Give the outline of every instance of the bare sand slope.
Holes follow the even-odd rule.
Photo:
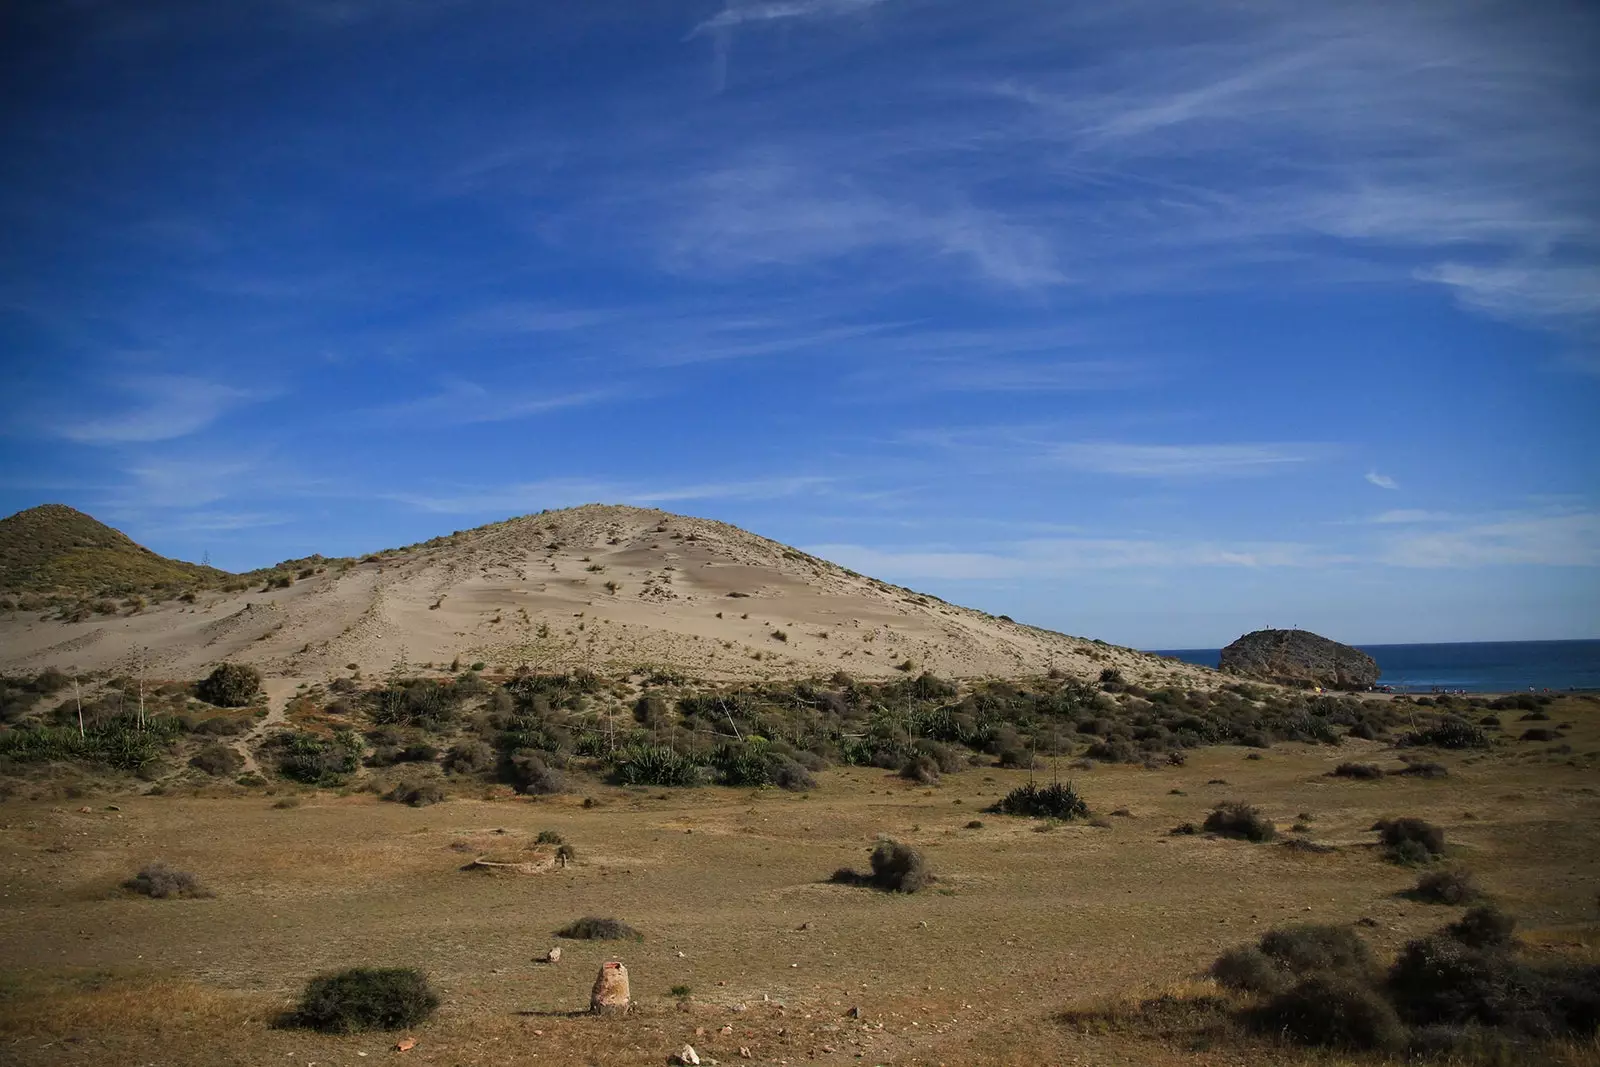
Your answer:
[[[905,666],[955,678],[1041,674],[1055,668],[1089,679],[1114,666],[1131,681],[1208,687],[1220,679],[1214,672],[1088,640],[1040,630],[877,581],[723,523],[631,507],[592,505],[515,519],[453,535],[298,581],[288,588],[231,594],[203,593],[194,605],[171,601],[131,615],[67,624],[16,611],[0,618],[0,669],[136,670],[142,651],[152,677],[193,678],[223,660],[256,664],[271,676],[320,680],[353,664],[370,673],[407,665],[484,662],[498,668],[666,669],[704,678],[796,677],[845,671],[860,678],[893,677]]]

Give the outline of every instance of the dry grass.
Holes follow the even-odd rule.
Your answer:
[[[932,796],[879,769],[830,769],[810,796],[771,791],[587,789],[601,803],[586,810],[582,796],[458,800],[418,812],[365,795],[324,794],[291,812],[259,798],[119,798],[121,812],[9,801],[0,842],[6,909],[0,916],[0,953],[11,979],[0,1006],[7,1061],[18,1063],[350,1063],[384,1054],[390,1040],[271,1030],[313,974],[355,965],[422,967],[436,979],[445,1001],[408,1058],[432,1064],[584,1063],[657,1064],[687,1041],[721,1062],[1191,1064],[1350,1063],[1253,1040],[1195,1050],[1141,1029],[1060,1022],[1066,1008],[1182,990],[1221,952],[1279,925],[1375,921],[1362,931],[1380,960],[1441,924],[1441,909],[1401,898],[1418,873],[1383,862],[1369,829],[1377,819],[1409,814],[1434,823],[1519,922],[1518,935],[1541,954],[1600,956],[1593,887],[1600,883],[1600,789],[1581,755],[1600,747],[1600,705],[1565,699],[1555,708],[1580,759],[1508,751],[1448,756],[1448,779],[1391,778],[1380,788],[1325,775],[1342,760],[1394,758],[1374,741],[1334,749],[1280,744],[1267,761],[1244,763],[1241,749],[1196,750],[1183,768],[1094,767],[1074,783],[1096,809],[1139,811],[1112,835],[1073,823],[1037,835],[1024,820],[991,819],[971,830],[972,814],[1027,781],[1027,771],[991,769],[950,776]],[[1316,838],[1342,847],[1324,856],[1165,832],[1241,794],[1268,813],[1314,811]],[[885,833],[922,851],[942,881],[918,895],[847,892],[818,882],[819,873],[855,862]],[[524,844],[546,829],[582,843],[586,861],[554,877],[468,878],[452,842]],[[203,873],[219,896],[199,906],[160,906],[106,890],[152,855]],[[650,935],[645,943],[564,941],[560,965],[535,965],[557,923],[582,914],[620,915]],[[620,1022],[579,1018],[600,961],[620,957],[632,974],[639,1012]],[[91,989],[61,974],[132,965],[149,969]],[[688,1012],[667,991],[679,984],[696,990]],[[1576,1066],[1593,1048],[1560,1053]]]

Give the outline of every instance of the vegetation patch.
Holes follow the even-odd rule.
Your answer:
[[[381,968],[359,967],[314,977],[308,984],[292,1020],[300,1026],[332,1033],[349,1033],[373,1030],[393,1030],[413,1027],[425,1021],[439,1007],[440,999],[423,973],[413,968]]]
[[[1054,782],[1047,786],[1039,786],[1032,783],[1015,788],[987,810],[995,813],[1031,817],[1040,817],[1067,820],[1087,817],[1089,810],[1086,802],[1076,791],[1071,782]]]
[[[131,892],[157,899],[196,898],[207,898],[214,895],[192,873],[172,868],[158,862],[144,867],[133,877],[122,883],[122,888]]]
[[[1386,857],[1392,862],[1406,866],[1430,863],[1444,854],[1446,846],[1444,830],[1420,818],[1403,817],[1380,820],[1371,828],[1380,834],[1380,842]]]
[[[936,880],[920,850],[891,839],[883,839],[874,849],[870,858],[871,873],[860,873],[851,868],[839,868],[829,879],[833,883],[868,886],[887,892],[916,893]]]
[[[643,941],[644,935],[625,922],[616,919],[589,916],[581,918],[555,932],[555,936],[569,939],[584,940],[610,940]]]
[[[1428,871],[1421,875],[1415,886],[1405,891],[1403,895],[1418,902],[1456,906],[1472,903],[1485,895],[1470,872],[1462,869]]]
[[[1330,776],[1362,780],[1374,780],[1381,779],[1385,773],[1382,768],[1374,764],[1353,762],[1345,762],[1338,765],[1333,771],[1329,772]]]
[[[1258,843],[1272,841],[1278,835],[1274,823],[1256,808],[1238,800],[1220,804],[1208,814],[1200,828],[1206,832],[1229,838],[1240,839]]]
[[[424,807],[443,802],[447,799],[447,794],[438,784],[431,782],[398,783],[382,798],[388,801],[405,804],[414,807]]]
[[[200,700],[218,707],[244,707],[249,705],[260,691],[262,677],[257,669],[249,665],[225,663],[216,668],[196,685],[196,695]]]

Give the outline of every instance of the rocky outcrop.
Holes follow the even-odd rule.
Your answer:
[[[1362,651],[1307,631],[1293,630],[1261,630],[1244,635],[1221,651],[1220,668],[1223,672],[1259,680],[1300,687],[1320,686],[1328,689],[1363,690],[1375,683],[1380,673],[1377,663]]]

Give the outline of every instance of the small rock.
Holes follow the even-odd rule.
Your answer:
[[[686,954],[680,950],[676,952],[676,957],[680,959],[686,958]]]
[[[720,1029],[719,1033],[724,1036],[732,1034],[733,1030],[732,1024],[726,1024]]]
[[[412,1037],[406,1037],[398,1040],[394,1047],[395,1051],[403,1053],[409,1051],[415,1047],[417,1041]]]
[[[686,1044],[677,1054],[675,1058],[676,1063],[682,1065],[699,1065],[701,1062],[700,1058],[695,1049],[690,1045]]]
[[[852,1006],[846,1013],[851,1019],[858,1019],[862,1018],[862,1012],[859,1006]]]
[[[747,1059],[752,1058],[752,1053],[748,1047],[741,1046],[739,1049],[739,1055],[743,1058]]]
[[[812,923],[808,921],[809,922],[803,922],[798,928],[798,930],[803,931],[807,931],[812,929]]]
[[[545,963],[554,964],[559,962],[562,955],[562,951],[561,947],[557,946],[551,948],[547,953],[545,957]]]

